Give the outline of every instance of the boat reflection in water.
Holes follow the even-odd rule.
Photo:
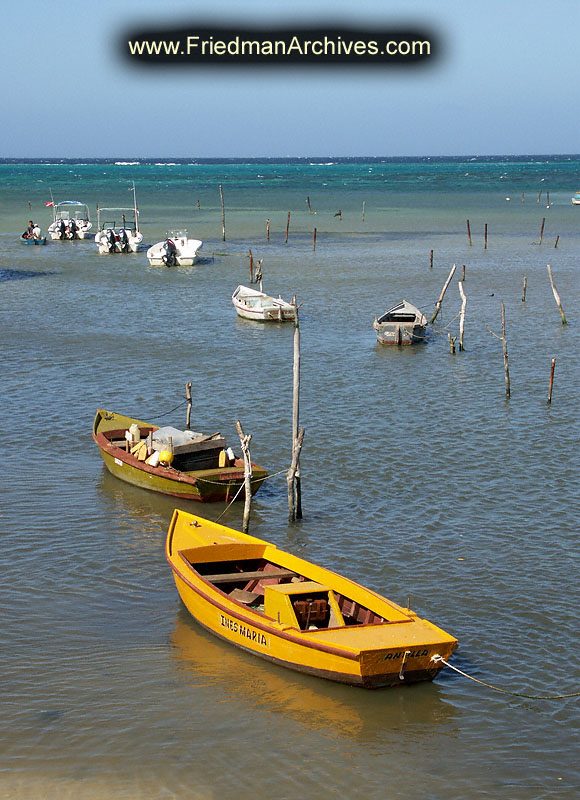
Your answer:
[[[295,721],[306,727],[332,736],[377,743],[391,738],[394,727],[416,732],[419,737],[428,730],[456,719],[455,709],[442,699],[439,686],[429,683],[414,686],[413,691],[362,692],[356,688],[289,671],[283,667],[256,660],[254,656],[220,641],[196,624],[183,608],[176,615],[170,641],[172,655],[184,680],[191,684],[193,691],[205,687],[211,691],[211,699],[200,699],[200,707],[206,702],[214,703],[217,696],[221,701],[213,710],[226,705],[223,711],[224,719],[231,711],[226,704],[239,703]]]

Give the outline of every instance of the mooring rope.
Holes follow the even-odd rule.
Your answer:
[[[180,403],[169,411],[158,414],[150,415],[150,417],[155,419],[166,416],[172,413],[184,405],[188,402],[187,398]]]
[[[264,481],[270,478],[278,476],[278,475],[287,473],[288,472],[287,468],[278,472],[270,474],[266,474],[263,478],[257,477],[252,477],[252,481]],[[205,482],[209,484],[218,485],[223,485],[225,481],[213,481],[207,478],[201,477],[197,477],[196,480]],[[224,469],[231,469],[231,467],[224,467]],[[239,480],[232,477],[232,481]]]
[[[521,693],[504,689],[497,687],[478,679],[470,675],[451,664],[438,654],[431,659],[436,663],[442,663],[446,666],[465,677],[479,684],[498,692],[514,696],[538,700],[546,700],[561,699],[580,696],[580,692],[554,695],[533,695],[525,693]]]
[[[236,494],[220,515],[216,518],[215,522],[217,522],[223,517],[230,507],[236,500],[242,489],[243,488],[245,488],[245,482],[242,482]]]

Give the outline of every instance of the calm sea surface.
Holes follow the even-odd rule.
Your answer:
[[[569,200],[580,185],[580,158],[539,158],[296,163],[0,163],[1,509],[0,795],[10,800],[194,799],[364,797],[370,800],[569,799],[580,797],[580,699],[538,700],[498,693],[446,669],[432,684],[372,692],[336,685],[267,664],[218,641],[197,627],[181,605],[164,554],[164,539],[175,501],[122,484],[107,474],[89,432],[98,406],[162,424],[184,425],[183,386],[192,381],[193,429],[222,432],[239,452],[235,419],[252,435],[252,459],[276,474],[290,463],[293,328],[237,319],[230,298],[236,286],[249,280],[248,251],[263,261],[264,291],[301,301],[303,521],[288,524],[285,476],[273,477],[254,499],[250,532],[380,591],[458,637],[453,664],[481,681],[522,695],[557,695],[580,691],[579,590],[580,441],[580,211]],[[18,238],[31,216],[45,230],[52,218],[46,200],[77,199],[100,207],[130,205],[134,180],[147,245],[179,227],[204,241],[204,261],[191,268],[151,268],[143,253],[100,257],[92,241],[23,247]],[[426,343],[412,348],[380,347],[372,329],[373,317],[404,297],[431,314],[453,262],[459,266]],[[464,351],[451,355],[448,334],[458,335],[462,265],[467,299]],[[500,302],[504,301],[512,396],[505,398]],[[569,324],[562,326],[545,265],[550,264]],[[216,520],[224,505],[180,506]],[[243,504],[235,504],[221,520],[240,530]],[[220,183],[225,198],[227,241],[221,238]],[[552,357],[556,363],[552,404],[546,403]]]

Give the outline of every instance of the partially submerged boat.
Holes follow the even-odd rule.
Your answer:
[[[280,297],[274,298],[260,291],[239,284],[232,296],[232,301],[238,315],[244,318],[262,321],[295,321],[297,317],[297,306],[295,302],[287,302]]]
[[[52,205],[53,211],[53,221],[48,228],[48,232],[52,240],[78,240],[87,238],[90,234],[92,227],[88,205],[79,201],[73,201],[65,200]]]
[[[21,238],[21,243],[28,245],[46,245],[47,241],[45,236],[39,235],[41,236],[35,237],[31,236],[27,237],[23,236]]]
[[[187,237],[187,231],[177,231],[170,233],[164,241],[156,243],[147,250],[147,258],[152,266],[190,266],[196,263],[199,257],[198,255],[203,245],[201,240],[190,238]]]
[[[97,231],[95,235],[95,240],[100,254],[107,254],[136,252],[143,240],[143,235],[139,229],[139,211],[137,206],[135,189],[134,184],[132,188],[134,202],[133,207],[103,208],[97,208]]]
[[[273,544],[176,509],[168,531],[166,553],[181,599],[196,621],[223,640],[276,664],[343,683],[369,688],[395,686],[433,679],[444,665],[438,657],[447,660],[457,646],[457,639],[411,611],[348,579],[279,549]]]
[[[420,310],[405,300],[404,300],[388,310],[380,317],[375,317],[373,327],[376,333],[378,342],[382,344],[392,344],[399,345],[416,343],[424,340],[427,326],[427,318]]]
[[[208,435],[166,426],[161,428],[155,425],[98,408],[93,425],[93,438],[99,449],[106,467],[115,476],[133,485],[186,500],[194,500],[203,502],[228,501],[233,499],[244,480],[244,460],[235,457],[232,449],[227,447],[225,438],[218,433]],[[251,494],[257,492],[266,476],[266,470],[252,463]],[[239,496],[244,497],[243,490]]]

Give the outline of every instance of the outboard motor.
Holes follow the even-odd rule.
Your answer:
[[[171,239],[167,239],[164,244],[163,248],[163,252],[162,261],[167,267],[171,267],[177,265],[177,249],[175,243]]]
[[[63,219],[62,218],[59,222],[58,227],[59,239],[64,240],[66,237],[66,225]]]
[[[129,244],[129,237],[126,229],[121,227],[119,234],[119,241],[121,252],[127,253],[130,249]]]
[[[117,243],[116,238],[115,231],[112,229],[108,229],[105,233],[105,242],[108,248],[108,252],[111,253],[115,252]]]
[[[69,238],[72,239],[78,239],[78,226],[75,220],[73,219],[74,220],[70,220],[69,231]]]

